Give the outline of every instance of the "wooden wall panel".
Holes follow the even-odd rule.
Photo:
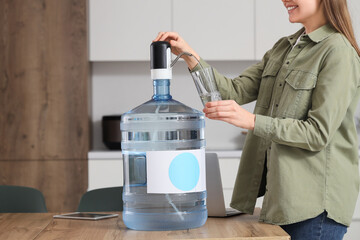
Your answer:
[[[0,159],[6,160],[13,159],[86,159],[89,147],[88,102],[87,94],[88,86],[87,37],[86,8],[86,0],[65,0],[57,1],[51,0],[43,1],[1,0],[0,5],[0,126]]]
[[[76,209],[80,196],[87,190],[87,156],[90,140],[89,134],[88,91],[89,67],[87,49],[87,0],[0,0],[0,184],[29,186],[37,188],[44,193],[49,211],[71,211]]]
[[[0,163],[0,167],[1,171],[7,173],[1,175],[1,185],[15,185],[33,187],[39,189],[44,195],[48,211],[51,212],[68,212],[76,210],[82,194],[86,192],[87,188],[87,181],[88,177],[87,168],[87,160],[53,160],[49,161],[45,160],[2,160]]]

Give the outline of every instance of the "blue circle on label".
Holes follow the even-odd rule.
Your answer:
[[[171,163],[169,169],[169,177],[173,185],[180,190],[184,191],[188,191],[193,189],[197,184],[199,180],[200,173],[200,169],[198,161],[195,155],[191,153],[181,153],[174,158]]]

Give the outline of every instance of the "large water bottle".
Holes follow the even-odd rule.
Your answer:
[[[124,162],[123,221],[128,228],[139,230],[174,230],[195,228],[203,225],[207,220],[205,169],[205,147],[204,130],[205,122],[203,113],[172,99],[170,92],[171,66],[170,68],[171,57],[170,44],[166,42],[153,42],[151,46],[151,74],[153,81],[154,94],[151,100],[122,115],[121,121],[122,141],[122,149]]]

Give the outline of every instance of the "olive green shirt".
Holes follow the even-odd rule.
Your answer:
[[[304,28],[291,36],[282,38],[266,53],[261,62],[248,68],[239,77],[229,79],[214,70],[216,81],[223,99],[233,99],[240,105],[257,100],[254,112],[256,117],[254,130],[248,132],[243,151],[232,198],[231,207],[247,213],[253,213],[257,197],[264,194],[260,221],[281,225],[294,223],[315,217],[326,210],[329,217],[339,223],[349,226],[352,218],[359,190],[358,139],[354,117],[360,94],[360,58],[347,39],[327,24],[310,33],[302,35]],[[209,66],[206,62],[201,60],[202,65]],[[192,71],[199,69],[197,65]],[[294,46],[299,37],[299,43]]]

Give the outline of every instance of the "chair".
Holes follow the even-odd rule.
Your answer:
[[[14,186],[0,185],[0,213],[46,213],[47,211],[45,200],[43,194],[38,190],[33,188],[20,186]]]
[[[109,188],[104,188],[92,190],[85,193],[82,197],[79,204],[77,211],[82,212],[95,212],[118,211],[123,211],[123,204],[122,197],[123,187],[111,187]]]

